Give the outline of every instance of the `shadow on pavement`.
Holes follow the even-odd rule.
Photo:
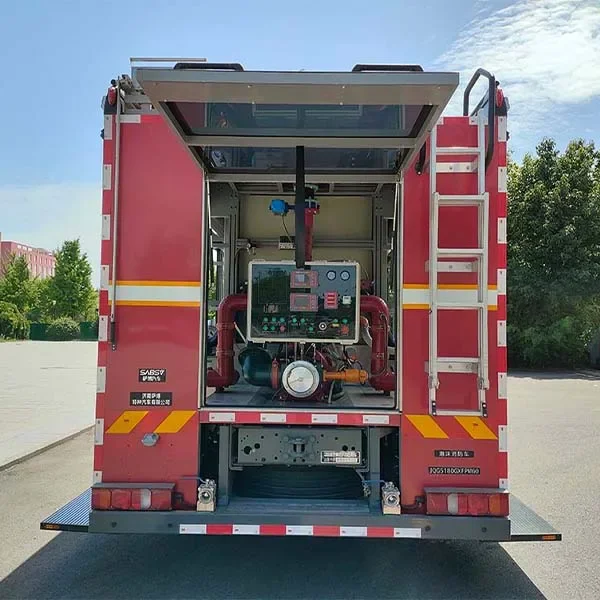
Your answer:
[[[492,599],[511,598],[544,599],[543,595],[499,544],[462,543],[441,544],[410,540],[375,540],[351,539],[173,536],[134,536],[61,533],[0,583],[0,598],[212,598],[258,598],[262,599],[309,598],[428,598]]]

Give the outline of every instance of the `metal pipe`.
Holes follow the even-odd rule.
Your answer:
[[[235,313],[247,310],[247,296],[242,294],[229,295],[220,302],[217,312],[217,325],[218,337],[216,355],[216,369],[209,369],[207,373],[207,387],[225,388],[238,382],[239,375],[234,366]]]
[[[116,274],[117,256],[117,242],[119,198],[119,176],[120,154],[120,119],[122,108],[120,81],[121,80],[117,79],[116,86],[116,100],[117,102],[115,120],[115,142],[114,165],[114,182],[113,204],[112,259],[111,271],[112,285],[112,297],[110,313],[110,338],[112,351],[116,350],[116,300],[117,278]]]
[[[305,219],[306,208],[305,191],[305,165],[304,146],[296,146],[296,164],[295,217],[295,254],[296,268],[303,269],[305,265],[306,240],[305,231],[306,226]]]
[[[217,313],[217,322],[218,338],[216,356],[217,361],[216,369],[209,369],[207,376],[207,386],[212,387],[222,388],[234,385],[240,376],[234,368],[234,357],[235,313],[247,310],[247,295],[238,294],[226,297],[220,304]],[[388,341],[390,321],[390,315],[388,306],[380,297],[369,295],[360,297],[360,310],[370,316],[371,331],[373,340],[372,346],[371,369],[370,383],[373,388],[384,391],[391,391],[395,389],[395,373],[389,371],[388,362]]]
[[[389,371],[388,362],[388,344],[390,321],[390,314],[388,306],[381,297],[370,295],[365,295],[360,297],[360,311],[370,316],[369,320],[372,338],[371,355],[371,372],[369,382],[374,389],[385,391],[391,391],[395,389],[395,373]]]

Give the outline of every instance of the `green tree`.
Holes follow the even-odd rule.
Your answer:
[[[0,280],[0,300],[6,302],[13,304],[21,313],[25,314],[29,309],[31,305],[31,297],[30,274],[25,256],[16,256],[13,254],[3,268],[2,278]]]
[[[30,281],[30,291],[31,305],[29,311],[25,314],[30,322],[44,322],[50,320],[52,313],[52,302],[50,296],[50,292],[51,278],[42,279],[36,278]]]
[[[63,317],[69,317],[77,321],[92,319],[94,314],[96,296],[91,280],[92,269],[86,254],[81,251],[79,239],[70,241],[65,241],[60,249],[55,252],[56,259],[55,274],[51,279],[48,285],[48,292],[49,308],[52,318]]]
[[[600,287],[600,154],[592,144],[579,140],[571,142],[563,154],[558,151],[553,140],[545,139],[538,145],[535,156],[526,155],[521,165],[509,163],[508,208],[509,226],[508,271],[509,351],[514,361],[534,366],[566,366],[585,362],[587,344],[600,325],[598,314]]]

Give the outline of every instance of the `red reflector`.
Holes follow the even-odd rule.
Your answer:
[[[509,512],[509,493],[504,493],[502,494],[493,494],[489,496],[489,514],[495,516],[508,516]]]
[[[468,511],[467,509],[468,514],[475,516],[480,515],[487,515],[489,512],[489,503],[487,494],[468,494]]]
[[[427,494],[426,499],[426,508],[427,514],[448,514],[447,503],[447,494]]]
[[[172,493],[170,489],[153,489],[151,492],[151,509],[156,510],[172,510]]]
[[[496,92],[496,107],[501,108],[504,102],[504,94],[501,88],[497,87]]]
[[[131,508],[131,500],[132,498],[131,489],[113,489],[112,492],[112,498],[111,505],[113,509],[120,510],[127,510]]]
[[[92,509],[99,510],[109,510],[111,507],[111,492],[109,489],[97,488],[92,488],[91,503]]]

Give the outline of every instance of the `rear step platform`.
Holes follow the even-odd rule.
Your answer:
[[[41,530],[55,530],[68,531],[87,532],[89,528],[89,521],[91,506],[91,487],[45,519],[40,524]]]
[[[340,504],[334,514],[330,511],[310,509],[301,503],[279,500],[256,503],[255,510],[248,510],[247,500],[237,499],[213,513],[189,511],[96,511],[90,528],[91,489],[88,489],[41,522],[39,527],[44,530],[59,531],[118,533],[155,533],[258,534],[283,535],[334,535],[333,528],[340,535],[375,537],[411,537],[427,539],[466,539],[488,541],[560,541],[563,537],[553,527],[512,494],[510,500],[510,518],[412,515],[388,515],[357,510],[356,502],[349,503],[347,512]]]

